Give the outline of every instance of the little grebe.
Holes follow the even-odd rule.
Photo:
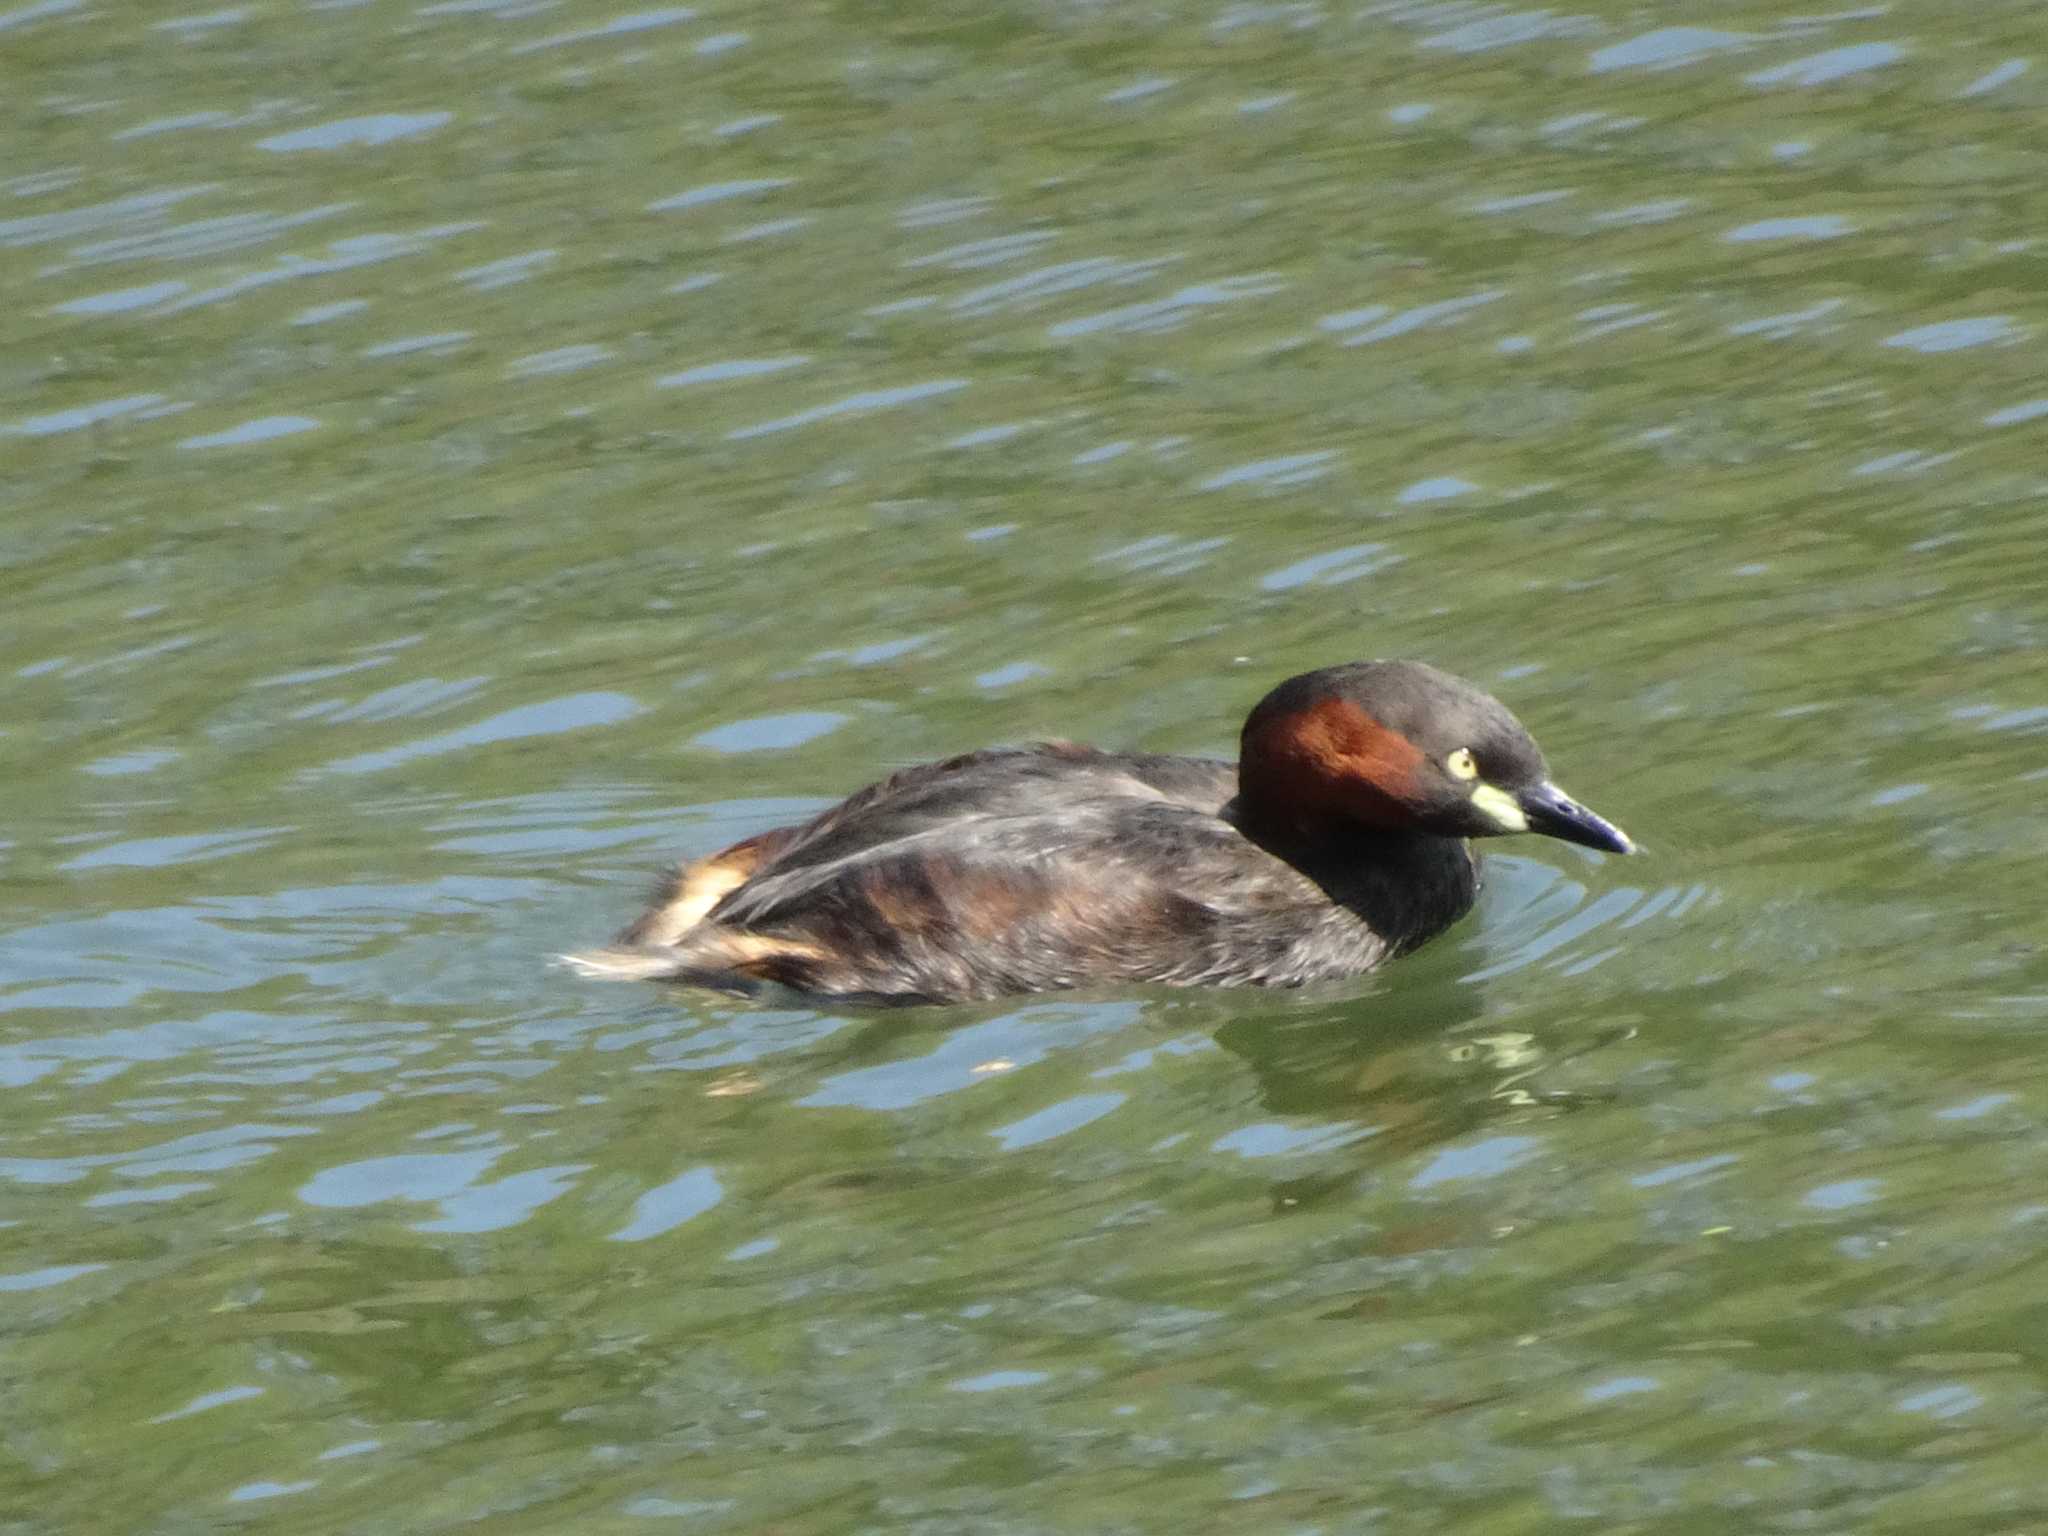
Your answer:
[[[1290,677],[1259,701],[1243,727],[1239,761],[1107,752],[1063,741],[979,751],[895,773],[803,824],[763,832],[669,875],[651,906],[606,949],[564,958],[585,976],[669,980],[747,992],[767,981],[817,994],[882,1002],[940,1002],[1120,983],[1288,986],[1360,974],[1431,939],[1471,908],[1480,881],[1466,838],[1528,831],[1619,854],[1634,851],[1628,837],[1549,783],[1543,755],[1505,706],[1471,684],[1416,661],[1367,661]]]

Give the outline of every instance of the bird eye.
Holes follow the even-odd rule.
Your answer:
[[[1472,780],[1478,777],[1480,771],[1470,748],[1460,748],[1450,754],[1445,760],[1446,767],[1456,777],[1462,780]]]

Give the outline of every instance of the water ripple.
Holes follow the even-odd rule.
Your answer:
[[[767,358],[734,359],[700,365],[659,377],[654,382],[657,388],[680,388],[701,384],[767,376],[806,366],[812,361],[806,354]]]
[[[1261,588],[1268,591],[1285,591],[1309,585],[1336,585],[1358,579],[1385,569],[1399,562],[1401,557],[1383,543],[1366,543],[1345,547],[1307,558],[1268,573],[1260,581]]]
[[[1840,299],[1825,299],[1804,309],[1779,313],[1728,325],[1727,333],[1734,336],[1760,335],[1773,340],[1780,340],[1819,328],[1816,323],[1841,310],[1845,302]]]
[[[826,711],[799,711],[738,721],[702,732],[693,738],[694,744],[727,754],[788,750],[805,744],[837,729],[847,721],[847,715]]]
[[[1096,555],[1093,563],[1114,566],[1132,573],[1142,572],[1165,576],[1185,574],[1207,563],[1210,555],[1232,542],[1230,536],[1215,536],[1204,539],[1191,539],[1169,534],[1150,535]]]
[[[313,1207],[354,1209],[395,1201],[438,1204],[442,1214],[412,1224],[419,1231],[477,1233],[504,1229],[522,1223],[535,1210],[566,1192],[575,1177],[590,1167],[582,1164],[528,1170],[484,1185],[475,1181],[510,1149],[495,1146],[462,1152],[397,1154],[360,1160],[319,1171],[298,1190],[299,1200]]]
[[[616,354],[611,347],[593,343],[566,346],[516,359],[506,366],[505,375],[509,378],[525,378],[557,375],[584,370],[611,360]]]
[[[959,243],[925,255],[907,259],[900,264],[906,271],[939,265],[954,270],[972,270],[1000,265],[1034,253],[1058,238],[1058,231],[1033,230]]]
[[[2018,339],[2012,316],[1994,315],[1944,321],[1911,328],[1885,338],[1881,345],[1929,354],[1942,353]]]
[[[0,430],[11,435],[37,437],[78,430],[109,420],[143,411],[164,402],[165,397],[157,394],[139,394],[75,407],[17,421]]]
[[[979,216],[994,207],[994,199],[985,195],[931,200],[910,205],[899,213],[897,221],[903,228],[931,228]]]
[[[1412,483],[1396,494],[1396,505],[1418,505],[1438,501],[1454,499],[1477,492],[1481,487],[1456,476],[1436,476]]]
[[[263,1396],[265,1389],[252,1385],[242,1384],[200,1394],[181,1407],[158,1415],[147,1422],[154,1424],[171,1422],[217,1408]]]
[[[250,19],[254,13],[249,7],[233,7],[211,12],[153,22],[150,29],[185,36],[222,29],[240,24]]]
[[[543,13],[556,7],[558,0],[434,0],[434,3],[419,6],[414,14],[422,16],[461,15],[487,15],[499,19],[512,19]]]
[[[274,241],[292,229],[338,216],[356,206],[345,201],[288,214],[263,212],[231,215],[75,246],[69,260],[43,268],[40,276],[57,275],[76,267],[142,260],[166,261],[218,254]]]
[[[627,1225],[610,1234],[610,1240],[617,1242],[638,1242],[666,1233],[715,1207],[724,1197],[724,1189],[714,1170],[707,1165],[690,1169],[673,1179],[642,1194],[635,1202],[632,1216]]]
[[[9,12],[0,13],[0,31],[5,31],[76,11],[83,8],[84,0],[33,0],[33,2]]]
[[[657,212],[686,210],[741,198],[747,198],[782,189],[795,184],[795,178],[775,177],[739,180],[702,185],[647,204],[646,211]]]
[[[58,304],[52,307],[52,313],[97,315],[122,313],[151,306],[186,292],[187,284],[175,279],[109,292]]]
[[[326,256],[308,257],[292,254],[279,257],[272,265],[165,304],[157,313],[168,315],[223,301],[283,282],[319,277],[421,253],[439,241],[472,231],[480,226],[466,223],[422,230],[406,234],[378,233],[345,237],[330,242]],[[357,300],[325,306],[324,319],[366,307],[367,301]]]
[[[262,1479],[238,1486],[225,1497],[228,1503],[245,1503],[286,1496],[311,1490],[319,1486],[318,1480],[308,1479],[291,1482]]]
[[[1984,425],[1997,427],[2018,424],[2048,416],[2048,397],[2028,401],[1991,412],[1983,418]]]
[[[810,1106],[856,1107],[876,1111],[901,1110],[963,1089],[1043,1059],[1050,1053],[1128,1026],[1140,1016],[1137,1003],[1118,1002],[1095,1004],[1048,1004],[1028,1006],[996,1019],[958,1029],[944,1036],[924,1055],[853,1070],[829,1077],[801,1103]]]
[[[1231,1152],[1248,1159],[1309,1155],[1337,1149],[1376,1134],[1377,1128],[1347,1123],[1298,1125],[1263,1122],[1241,1127],[1218,1138],[1211,1144],[1211,1151]]]
[[[1457,324],[1470,311],[1495,301],[1505,295],[1505,289],[1490,289],[1456,298],[1414,307],[1359,332],[1345,337],[1342,344],[1348,347],[1374,343],[1440,324]]]
[[[1212,491],[1248,484],[1257,484],[1272,488],[1281,488],[1310,483],[1325,476],[1340,456],[1333,450],[1322,450],[1256,461],[1221,471],[1197,483],[1197,490]]]
[[[1834,239],[1853,232],[1855,225],[1840,215],[1814,215],[1781,217],[1758,221],[1729,230],[1721,237],[1727,243],[1748,243],[1790,239],[1821,240]]]
[[[1534,1157],[1542,1144],[1541,1139],[1529,1136],[1505,1135],[1484,1139],[1478,1142],[1444,1149],[1409,1180],[1409,1188],[1420,1191],[1443,1183],[1498,1176],[1524,1164]]]
[[[1122,307],[1094,315],[1058,322],[1048,327],[1048,335],[1061,339],[1104,332],[1147,334],[1166,332],[1185,324],[1199,310],[1280,292],[1287,286],[1267,273],[1224,278],[1213,282],[1190,285],[1160,299]]]
[[[481,292],[487,292],[528,280],[555,263],[561,254],[554,248],[544,248],[505,257],[455,272],[454,278]]]
[[[1593,52],[1587,66],[1593,74],[1625,69],[1670,70],[1720,53],[1747,48],[1756,42],[1754,35],[1687,26],[1662,28]]]
[[[453,120],[453,113],[442,111],[413,114],[386,113],[333,121],[258,140],[257,147],[277,154],[311,150],[322,151],[344,148],[375,146],[430,134]]]
[[[154,222],[163,211],[184,200],[217,190],[218,183],[206,183],[130,195],[113,201],[81,208],[0,221],[0,248],[22,247],[71,239],[103,229]]]
[[[1421,49],[1466,54],[1480,53],[1546,39],[1584,37],[1597,31],[1599,26],[1588,17],[1559,16],[1547,10],[1490,14],[1423,38],[1418,45]]]
[[[1686,197],[1671,197],[1656,199],[1603,211],[1593,214],[1590,222],[1597,227],[1632,226],[1637,227],[1670,221],[1689,211],[1694,205],[1694,200]]]
[[[47,1289],[108,1268],[105,1262],[48,1266],[34,1270],[0,1274],[0,1292],[15,1293]]]
[[[787,416],[731,430],[726,434],[727,440],[740,441],[790,430],[841,417],[889,409],[948,394],[967,388],[970,381],[963,379],[941,379],[913,385],[862,391],[832,402]]]
[[[359,356],[370,360],[405,356],[423,353],[444,354],[459,349],[474,340],[474,333],[467,331],[449,331],[399,337],[363,348]]]
[[[307,307],[291,317],[290,324],[299,327],[322,324],[363,312],[369,308],[369,301],[364,299],[348,299]]]
[[[808,227],[814,220],[810,215],[795,215],[762,222],[735,230],[723,237],[722,243],[727,245],[751,243],[780,237]]]
[[[1830,83],[1895,63],[1905,56],[1903,48],[1890,43],[1874,42],[1846,46],[1752,73],[1745,78],[1752,84],[1764,86],[1777,85],[1813,86]]]
[[[295,713],[294,718],[321,718],[332,724],[383,722],[444,712],[488,685],[491,679],[485,674],[450,680],[436,677],[420,677],[374,692],[351,705],[311,706]],[[370,669],[393,660],[387,653],[267,681],[290,683],[319,680]]]
[[[1127,285],[1143,281],[1181,258],[1173,256],[1123,262],[1108,258],[1090,258],[1057,264],[971,290],[953,299],[948,307],[957,313],[976,316],[994,314],[1005,310],[1033,308],[1059,295],[1102,284]]]
[[[58,866],[73,871],[110,867],[164,868],[239,855],[267,845],[295,829],[275,826],[217,830],[211,832],[118,841],[78,856]]]
[[[587,692],[513,708],[461,729],[388,749],[360,754],[329,763],[323,771],[346,774],[379,772],[401,764],[479,746],[618,723],[643,712],[644,707],[629,696],[613,692]]]
[[[93,1170],[106,1167],[122,1178],[149,1178],[165,1172],[215,1172],[248,1164],[275,1153],[278,1140],[315,1135],[312,1127],[257,1123],[225,1127],[186,1135],[151,1147],[108,1153],[92,1153],[56,1158],[0,1158],[0,1178],[31,1186],[66,1184],[82,1180]]]
[[[179,443],[180,448],[190,450],[246,445],[298,434],[319,428],[322,424],[317,418],[291,415],[282,415],[253,419],[218,432],[186,438]]]
[[[1128,1096],[1120,1091],[1077,1096],[1055,1103],[989,1133],[1008,1152],[1043,1143],[1071,1133],[1109,1114],[1126,1102]]]
[[[693,21],[698,13],[690,7],[672,7],[626,14],[596,26],[561,33],[520,44],[508,51],[515,55],[564,47],[592,40],[628,35]]]
[[[1957,92],[1958,98],[1968,98],[1986,94],[1996,90],[2025,74],[2031,66],[2030,61],[2022,58],[2013,58],[2005,61]]]

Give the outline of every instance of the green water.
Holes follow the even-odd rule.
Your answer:
[[[2038,6],[1513,10],[1462,4],[609,8],[576,0],[258,1],[205,13],[20,0],[0,15],[0,783],[0,1528],[10,1532],[2018,1532],[2048,1528],[2046,816],[2048,77]],[[1531,841],[1505,846],[1479,913],[1412,961],[1335,992],[1095,995],[875,1018],[578,983],[544,962],[623,921],[658,865],[777,823],[910,760],[1048,733],[1155,750],[1227,751],[1247,703],[1289,671],[1364,655],[1421,655],[1496,688],[1543,740],[1559,778],[1645,844],[1630,862]]]

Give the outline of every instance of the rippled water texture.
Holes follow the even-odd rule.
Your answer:
[[[24,1532],[1668,1531],[2017,1532],[2048,1527],[2043,1239],[2048,1237],[2044,488],[2048,63],[2037,5],[1540,10],[1409,3],[607,8],[593,0],[261,0],[214,10],[0,0],[7,152],[0,170],[0,678],[0,1108],[0,1524]],[[1423,954],[1359,986],[1302,995],[1104,994],[878,1017],[579,984],[543,962],[621,922],[660,863],[796,817],[895,765],[989,741],[1055,734],[1160,750],[1228,751],[1245,706],[1279,675],[1365,654],[1420,654],[1499,690],[1542,738],[1561,779],[1644,842],[1631,862],[1526,841],[1504,850],[1479,913]]]

